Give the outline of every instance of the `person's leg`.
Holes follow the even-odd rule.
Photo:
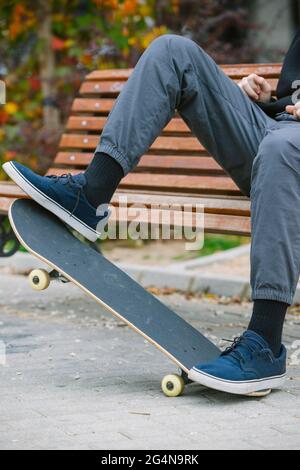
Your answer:
[[[194,133],[235,181],[245,194],[249,195],[253,160],[258,150],[260,143],[269,128],[278,128],[279,124],[269,118],[226,76],[209,56],[192,41],[178,36],[168,35],[155,40],[142,57],[119,98],[109,118],[97,150],[108,153],[122,165],[125,173],[134,167],[177,109]],[[287,303],[266,298],[255,300],[252,319],[249,328],[264,338],[270,346],[275,355],[279,354],[284,317],[287,309]],[[92,176],[94,172],[94,166],[101,165],[101,161],[109,160],[97,155],[93,162],[93,171],[88,170]],[[116,173],[114,189],[118,185],[119,177]],[[103,186],[102,179],[98,177],[98,185]],[[92,178],[97,185],[96,172]],[[270,323],[271,316],[273,324],[271,330]]]
[[[99,203],[103,197],[101,189],[102,183],[101,174],[97,173],[97,167],[106,156],[114,159],[122,168],[125,175],[138,164],[140,158],[148,149],[177,110],[202,143],[239,186],[245,194],[249,195],[252,163],[267,128],[275,122],[266,116],[215,63],[196,43],[186,38],[174,35],[165,35],[155,40],[142,56],[117,100],[104,129],[92,165],[87,171],[88,188],[99,184]],[[116,188],[120,176],[118,172],[112,185]]]
[[[265,340],[275,356],[275,357],[279,357],[282,344],[282,339],[284,323],[289,304],[288,303],[275,300],[257,299],[253,301],[253,311],[250,323],[249,322],[248,330],[255,332]]]
[[[280,350],[284,317],[288,306],[292,303],[294,294],[299,277],[300,265],[300,122],[280,122],[280,128],[268,131],[260,146],[253,166],[251,192],[252,236],[251,261],[251,281],[253,293],[253,299],[256,306],[249,328],[264,336],[272,347],[276,356]]]
[[[124,172],[122,167],[115,159],[104,153],[97,152],[87,169],[85,175],[87,183],[84,189],[87,199],[93,207],[97,208],[101,205],[110,203],[112,197],[124,176]]]
[[[223,353],[217,361],[209,364],[200,364],[192,368],[188,376],[203,385],[230,393],[245,394],[273,388],[280,388],[284,383],[286,371],[286,351],[281,339],[284,319],[287,307],[292,303],[300,272],[300,123],[288,121],[278,124],[277,128],[269,129],[261,143],[253,165],[251,191],[252,236],[251,257],[251,280],[254,304],[253,316],[247,332],[235,341],[231,347]]]

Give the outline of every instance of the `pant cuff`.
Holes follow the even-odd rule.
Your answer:
[[[100,143],[97,147],[95,153],[100,152],[104,153],[108,155],[117,161],[121,166],[123,169],[125,177],[132,169],[128,161],[124,155],[115,147],[113,145],[102,143]]]
[[[270,300],[287,303],[287,304],[291,305],[293,302],[294,293],[281,292],[276,290],[270,289],[254,289],[252,292],[252,300]]]

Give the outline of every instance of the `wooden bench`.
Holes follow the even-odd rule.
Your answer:
[[[198,203],[205,205],[205,231],[212,233],[234,234],[250,236],[250,201],[242,195],[236,185],[224,172],[192,134],[180,117],[176,116],[167,126],[146,154],[135,171],[124,178],[116,195],[112,201],[114,205],[118,205],[118,195],[126,194],[130,203],[140,203],[149,208],[151,204],[189,204],[193,206]],[[59,174],[83,171],[91,160],[108,115],[114,104],[115,100],[131,73],[129,69],[94,71],[87,76],[80,89],[79,97],[74,100],[70,116],[60,142],[59,149],[48,174]],[[222,66],[225,73],[237,82],[254,71],[270,81],[275,92],[282,64],[239,64]],[[12,182],[1,182],[0,187],[0,206],[1,222],[7,213],[9,206],[14,199],[27,196]],[[0,233],[2,237],[2,245],[10,239],[11,233],[3,224]],[[17,245],[6,251],[0,249],[2,256],[12,255],[16,250]]]

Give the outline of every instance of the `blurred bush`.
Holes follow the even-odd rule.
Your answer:
[[[54,155],[61,132],[72,101],[85,74],[90,70],[134,66],[143,51],[155,37],[171,31],[188,36],[198,42],[219,62],[229,62],[252,61],[256,52],[247,45],[247,31],[253,27],[249,22],[248,3],[244,0],[47,0],[28,1],[0,0],[0,78],[7,84],[7,104],[0,107],[0,161],[5,161],[16,158],[41,171],[45,171]]]

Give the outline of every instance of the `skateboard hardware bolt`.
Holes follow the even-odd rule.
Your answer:
[[[174,384],[171,382],[167,382],[167,384],[166,385],[168,390],[172,391],[174,388]]]

